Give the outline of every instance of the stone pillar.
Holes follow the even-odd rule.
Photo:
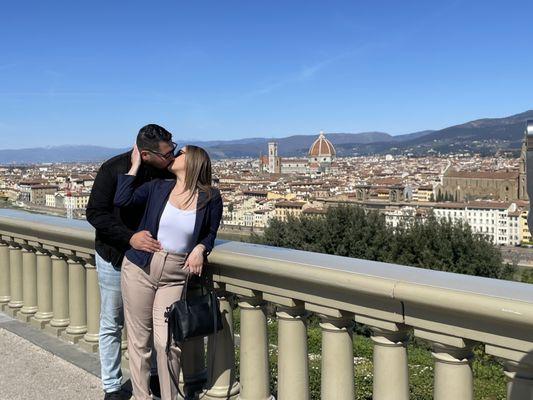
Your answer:
[[[69,293],[68,286],[69,278],[68,263],[67,265],[66,257],[59,253],[52,256],[52,288],[53,286],[52,297],[53,317],[50,323],[50,330],[59,336],[66,328],[70,324],[69,313]]]
[[[9,255],[10,251],[7,243],[1,240],[0,241],[0,311],[4,311],[11,299],[10,282],[10,265],[9,261],[10,257]]]
[[[401,329],[397,331],[392,331],[374,327],[373,332],[372,340],[374,344],[373,355],[373,400],[385,400],[389,399],[402,400],[409,400],[409,385],[407,353],[408,329]]]
[[[89,351],[94,352],[98,349],[99,335],[100,303],[100,295],[97,272],[93,262],[92,264],[86,264],[85,267],[86,271],[87,293],[86,299],[87,309],[87,332],[84,336],[84,341],[81,345]]]
[[[30,318],[38,311],[37,300],[37,272],[36,255],[34,249],[29,246],[24,246],[22,252],[23,286],[23,306],[17,316],[19,319],[25,322],[29,322]]]
[[[37,298],[38,310],[31,323],[42,329],[53,317],[53,302],[52,298],[53,294],[52,265],[52,261],[49,253],[45,249],[40,249],[37,253]]]
[[[309,377],[306,318],[305,310],[303,306],[298,307],[279,307],[277,312],[278,324],[278,400],[289,400],[294,399],[309,400]]]
[[[66,338],[76,344],[79,341],[87,331],[86,280],[85,268],[80,259],[75,258],[67,260],[69,272],[69,307],[70,323],[66,330]]]
[[[233,327],[232,308],[229,299],[229,293],[221,292],[218,295],[223,322],[223,330],[217,333],[216,338],[216,349],[214,349],[215,345],[215,340],[213,336],[209,336],[208,341],[208,353],[207,357],[208,363],[208,374],[212,372],[212,376],[208,377],[208,389],[204,397],[206,400],[225,399],[235,399],[239,393],[239,382],[236,381],[235,370],[235,349]],[[216,352],[214,355],[213,350]]]
[[[533,365],[529,365],[513,361],[506,360],[504,372],[508,380],[507,387],[507,400],[512,400],[533,399]]]
[[[11,298],[8,304],[8,308],[7,310],[11,316],[16,316],[23,304],[23,280],[22,257],[22,252],[20,246],[14,243],[11,243],[9,248],[10,278],[10,290]]]
[[[242,400],[268,400],[273,398],[270,393],[269,382],[269,359],[267,329],[267,321],[265,305],[259,297],[243,297],[239,299],[239,304],[241,315],[240,330],[240,393],[238,398]]]
[[[435,360],[434,377],[434,400],[456,400],[456,399],[469,400],[473,400],[473,376],[471,362],[473,355],[471,345],[460,348],[448,345],[438,343],[434,343],[432,354]]]
[[[326,316],[321,316],[322,320],[320,324],[322,332],[321,395],[321,400],[352,400],[355,398],[354,377],[353,334],[353,320],[349,318],[338,318]]]

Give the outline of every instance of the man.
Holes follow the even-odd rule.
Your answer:
[[[102,381],[106,400],[116,400],[121,398],[122,373],[121,368],[121,337],[124,318],[120,280],[120,268],[125,252],[130,246],[137,249],[151,252],[158,251],[160,247],[159,243],[146,231],[135,233],[143,214],[144,207],[116,208],[113,203],[117,184],[118,175],[127,173],[131,166],[131,151],[113,157],[101,165],[95,180],[86,211],[87,220],[96,229],[95,248],[95,255],[101,298],[99,345]],[[166,169],[174,160],[174,152],[177,147],[172,141],[172,134],[162,127],[154,124],[149,124],[140,129],[136,142],[142,156],[142,165],[135,182],[136,186],[140,185],[155,178],[176,178]],[[157,375],[151,379],[152,392],[156,392],[158,387]]]

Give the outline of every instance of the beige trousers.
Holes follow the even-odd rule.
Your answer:
[[[162,400],[174,400],[177,395],[177,390],[169,374],[165,349],[168,335],[164,315],[166,308],[172,303],[181,298],[187,273],[183,269],[187,254],[172,254],[162,251],[154,253],[151,264],[145,268],[141,268],[124,258],[121,275],[121,283],[128,342],[129,364],[133,390],[133,394],[136,400],[144,400],[151,399],[149,391],[150,361],[152,350],[152,332],[153,334],[153,345],[157,353],[157,367],[159,376]],[[180,366],[181,349],[172,345],[170,357],[174,373],[179,376]]]

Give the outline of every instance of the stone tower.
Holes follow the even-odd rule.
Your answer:
[[[269,142],[268,145],[268,171],[271,173],[280,173],[281,171],[281,166],[280,159],[278,156],[278,146],[277,142]]]
[[[528,200],[527,187],[526,165],[527,147],[526,140],[527,142],[527,131],[522,144],[519,165],[519,200]]]

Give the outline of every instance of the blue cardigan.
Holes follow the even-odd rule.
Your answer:
[[[114,200],[114,204],[119,207],[134,205],[145,205],[144,215],[136,232],[147,230],[152,234],[153,238],[157,239],[160,219],[176,181],[167,179],[155,179],[136,188],[134,187],[135,175],[119,175],[117,188]],[[199,192],[197,204],[202,207],[197,209],[195,224],[193,235],[192,246],[187,252],[191,251],[197,244],[204,244],[207,256],[212,250],[223,212],[222,198],[218,189],[213,188],[211,192],[211,199],[206,203],[207,193]],[[125,254],[129,261],[143,268],[150,264],[153,253],[143,251],[130,248]]]

